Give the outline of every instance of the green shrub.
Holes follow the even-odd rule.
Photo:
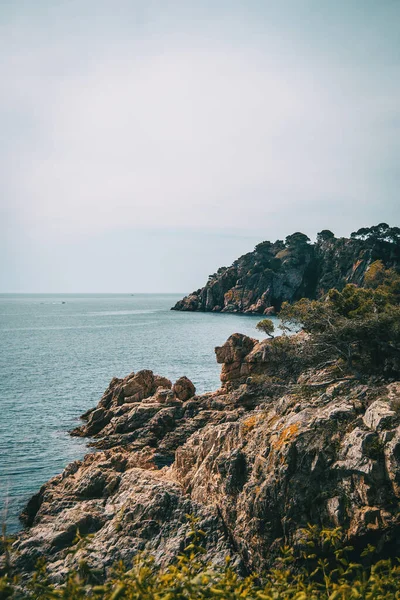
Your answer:
[[[289,546],[284,547],[276,566],[262,575],[252,575],[242,578],[236,573],[227,558],[225,568],[216,568],[206,564],[203,558],[205,551],[201,544],[205,535],[198,527],[193,518],[189,544],[174,565],[163,568],[157,567],[152,556],[138,555],[132,568],[128,569],[121,563],[117,564],[106,582],[101,585],[91,582],[90,571],[87,567],[69,575],[64,585],[57,588],[48,582],[44,562],[40,563],[30,582],[22,589],[16,580],[4,576],[0,581],[0,599],[13,598],[20,600],[58,599],[81,600],[88,598],[107,600],[204,600],[208,599],[245,600],[334,600],[345,599],[392,600],[400,598],[400,570],[397,560],[373,560],[376,549],[369,545],[362,552],[358,562],[351,559],[354,549],[348,544],[340,528],[324,530],[311,525],[306,528],[295,550]]]
[[[302,299],[292,305],[284,304],[280,313],[284,329],[300,328],[309,335],[304,346],[304,357],[308,359],[310,365],[318,368],[329,361],[341,359],[349,369],[359,373],[370,373],[378,370],[382,375],[397,376],[400,372],[400,308],[395,294],[382,286],[378,286],[374,289],[359,288],[349,283],[341,292],[332,288],[324,300],[316,300]]]

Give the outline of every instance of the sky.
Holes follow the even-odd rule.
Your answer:
[[[331,229],[338,237],[383,221],[400,227],[400,35],[400,0],[34,0],[1,0],[0,5],[0,248],[0,293],[36,292],[71,293],[189,292],[204,285],[208,275],[253,248],[259,241],[281,239],[298,230],[313,238],[321,229]]]

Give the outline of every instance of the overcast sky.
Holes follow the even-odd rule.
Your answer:
[[[341,235],[383,221],[400,226],[400,0],[125,0],[1,0],[0,5],[0,166],[0,292],[188,292],[204,284],[208,274],[229,263],[262,240],[282,238],[298,229],[311,237],[326,227]]]

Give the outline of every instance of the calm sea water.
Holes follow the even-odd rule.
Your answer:
[[[86,450],[86,441],[68,436],[68,430],[76,426],[80,414],[96,404],[113,376],[123,377],[133,371],[148,368],[173,380],[185,374],[195,383],[198,392],[216,389],[219,385],[220,366],[215,361],[214,347],[221,344],[235,331],[260,338],[255,329],[259,317],[174,312],[169,309],[182,295],[0,295],[0,510],[7,513],[8,532],[16,531],[20,527],[18,515],[25,502],[48,479],[61,471],[70,461],[81,458]]]

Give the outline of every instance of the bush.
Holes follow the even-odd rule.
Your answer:
[[[16,582],[6,577],[0,578],[0,599],[11,598],[28,600],[49,599],[81,600],[88,598],[107,600],[203,600],[209,599],[241,600],[330,600],[347,599],[394,600],[400,597],[400,570],[397,560],[379,560],[372,545],[366,546],[359,557],[359,563],[351,559],[355,551],[347,542],[340,528],[325,530],[312,525],[306,528],[295,550],[288,546],[282,548],[281,557],[276,566],[262,575],[252,574],[242,579],[232,567],[228,557],[224,568],[216,568],[205,563],[203,559],[204,549],[201,544],[205,534],[196,528],[195,520],[190,535],[190,542],[175,564],[164,568],[157,567],[152,557],[138,555],[132,568],[128,570],[121,562],[115,566],[108,580],[102,586],[90,583],[90,570],[86,567],[77,572],[70,573],[63,585],[57,588],[48,582],[43,562],[23,591]]]
[[[400,372],[400,308],[395,294],[384,286],[379,285],[374,289],[365,289],[349,284],[340,292],[335,289],[330,290],[326,298],[322,300],[303,299],[291,305],[284,304],[280,315],[284,329],[302,328],[309,336],[305,343],[304,352],[308,357],[311,366],[319,367],[328,361],[342,359],[348,368],[356,372],[365,372],[378,371],[383,375],[397,376]]]

